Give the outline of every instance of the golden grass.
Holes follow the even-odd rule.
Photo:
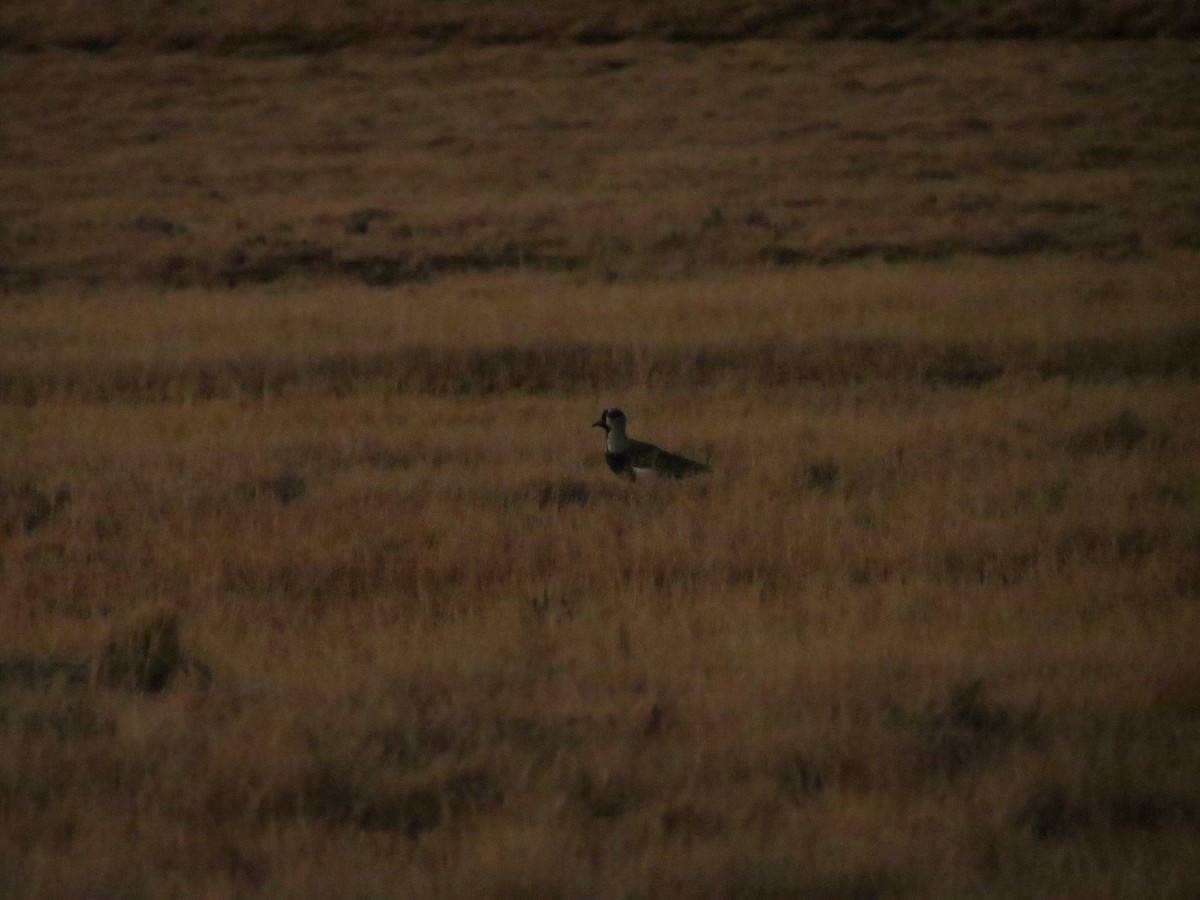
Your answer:
[[[8,689],[7,854],[17,892],[165,891],[172,884],[300,895],[326,885],[382,894],[604,893],[929,895],[1056,893],[1070,882],[1101,894],[1158,895],[1165,876],[1190,889],[1198,786],[1186,737],[1197,713],[1195,507],[1200,490],[1193,377],[1070,380],[1023,371],[968,389],[885,376],[776,385],[629,382],[619,397],[641,431],[680,450],[712,449],[714,477],[635,493],[608,475],[587,422],[609,397],[574,389],[450,396],[399,391],[387,382],[352,383],[348,394],[312,384],[264,397],[92,404],[67,396],[5,409],[3,471],[74,488],[69,511],[5,545],[5,651],[63,658],[100,652],[88,630],[151,603],[178,609],[184,647],[211,670],[211,680],[185,674],[160,698],[60,688]],[[632,318],[675,286],[626,291]],[[913,270],[874,272],[871,283],[911,290]],[[909,321],[915,338],[934,341],[945,321]],[[301,481],[302,496],[274,492],[279,476]],[[553,301],[522,282],[529,311]],[[456,304],[425,304],[430,325]]]
[[[7,287],[0,313],[0,890],[8,895],[920,897],[1193,896],[1199,886],[1200,776],[1194,753],[1200,705],[1198,334],[1194,185],[1187,48],[897,48],[737,46],[688,55],[644,45],[615,67],[594,51],[492,50],[397,60],[348,54],[325,67],[287,60],[8,58],[5,79],[28,82],[3,169]],[[615,402],[629,413],[632,433],[713,462],[712,477],[635,488],[610,475],[590,421]],[[1007,127],[980,137],[911,138],[913,121],[955,120],[961,79],[981,52]],[[819,93],[796,126],[840,116],[825,137],[792,141],[729,99],[763,90],[757,71],[776,71],[782,101]],[[953,171],[956,198],[987,189],[983,219],[943,223],[921,203],[920,152]],[[382,114],[390,82],[395,119],[348,150],[319,124]],[[573,266],[522,262],[538,221]],[[1136,232],[1136,247],[1079,239],[1080,202],[1092,223]],[[1131,151],[1087,169],[1078,154],[1104,128]],[[372,285],[346,262],[376,254],[408,264]],[[615,103],[641,93],[695,102],[664,129],[662,106]],[[763,228],[794,198],[820,196],[822,211]],[[1113,115],[1102,123],[1060,118],[1086,94]],[[839,169],[854,141],[871,141],[874,173]],[[583,105],[584,83],[602,86],[587,123],[552,124]],[[1120,80],[1157,53],[1164,87]],[[89,81],[112,88],[96,110],[71,95]],[[1044,236],[999,252],[982,233]],[[1000,151],[1020,121],[1023,162]],[[133,122],[166,135],[135,148]],[[1133,142],[1155,109],[1154,147]],[[543,179],[521,166],[560,161]]]

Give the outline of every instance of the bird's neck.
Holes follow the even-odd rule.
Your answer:
[[[622,453],[628,450],[630,442],[623,427],[618,427],[614,426],[609,431],[607,437],[607,450],[611,453]]]

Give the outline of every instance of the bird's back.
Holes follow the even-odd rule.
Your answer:
[[[637,474],[652,474],[661,477],[680,478],[712,471],[708,465],[670,452],[651,444],[631,439],[627,455],[629,459],[628,463]]]

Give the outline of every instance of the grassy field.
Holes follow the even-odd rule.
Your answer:
[[[318,54],[5,52],[0,58],[0,794],[0,895],[16,897],[1196,897],[1200,880],[1200,50],[1188,43],[535,42],[408,52],[369,46]],[[606,470],[595,415],[614,404],[629,413],[631,433],[712,463],[712,475],[675,484],[628,485]]]

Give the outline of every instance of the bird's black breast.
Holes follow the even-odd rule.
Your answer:
[[[605,452],[605,460],[610,469],[615,473],[621,475],[633,476],[630,454],[626,452],[621,453]]]

